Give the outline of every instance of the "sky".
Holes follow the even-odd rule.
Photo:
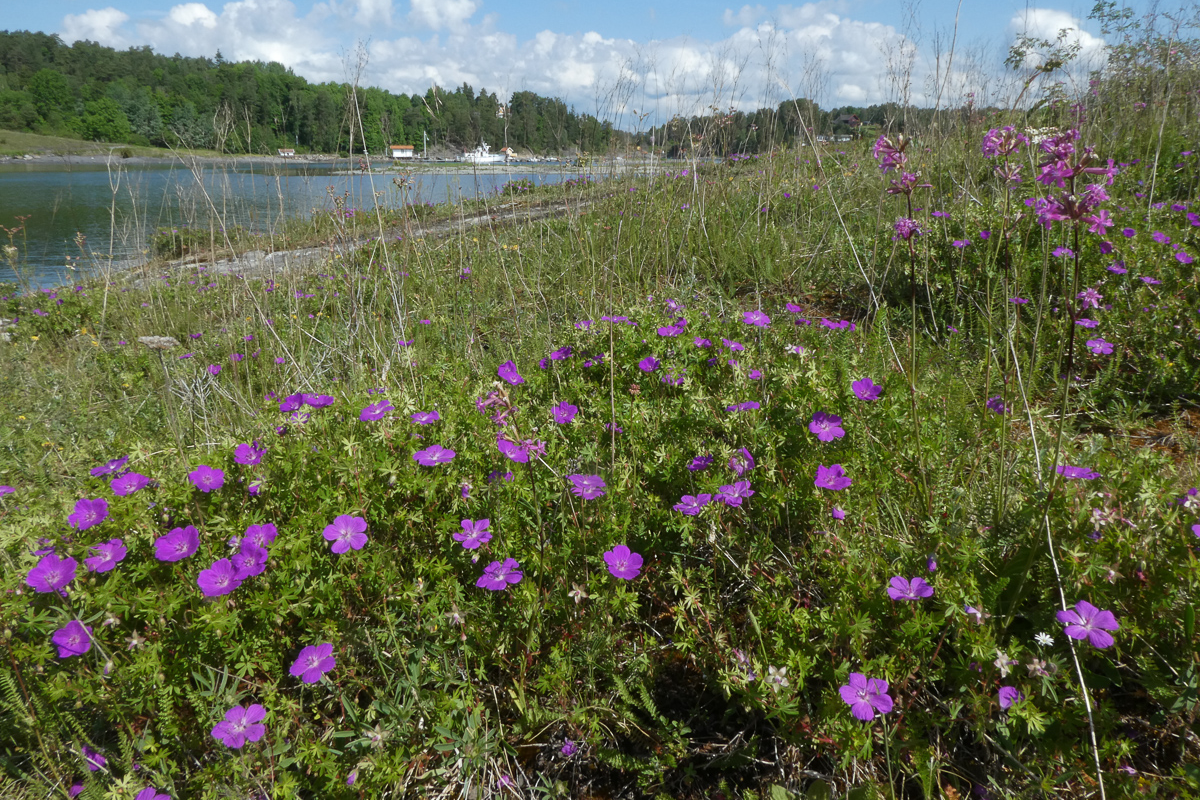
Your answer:
[[[157,53],[212,57],[219,50],[227,60],[279,61],[310,81],[354,81],[404,93],[425,92],[432,83],[451,90],[465,83],[505,98],[522,89],[564,99],[581,111],[617,121],[626,129],[714,108],[748,110],[799,97],[814,99],[824,108],[905,100],[924,106],[959,106],[973,93],[976,103],[1001,103],[1012,96],[1020,77],[1002,68],[1009,47],[1020,33],[1053,40],[1063,28],[1080,46],[1080,61],[1096,67],[1102,63],[1104,40],[1096,24],[1086,19],[1094,0],[826,0],[788,5],[739,5],[713,0],[238,0],[234,2],[149,0],[4,0],[3,26],[59,34],[68,44],[83,38],[117,48],[150,45]],[[1123,0],[1139,11],[1145,0]]]

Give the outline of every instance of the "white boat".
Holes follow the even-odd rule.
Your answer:
[[[468,163],[477,164],[489,164],[504,163],[512,151],[507,148],[498,153],[491,153],[487,142],[482,142],[480,146],[469,152],[465,152],[461,160]]]

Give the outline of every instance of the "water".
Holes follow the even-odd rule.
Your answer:
[[[334,197],[342,198],[347,208],[374,208],[374,192],[382,205],[396,209],[406,202],[455,202],[487,194],[507,182],[526,178],[538,186],[577,177],[575,172],[534,170],[520,172],[482,167],[476,171],[410,172],[407,186],[397,186],[398,171],[370,174],[335,174],[346,169],[345,161],[338,164],[203,164],[194,171],[180,164],[116,165],[112,171],[102,164],[22,163],[0,165],[0,226],[13,231],[20,266],[35,286],[46,287],[76,283],[109,261],[119,267],[144,261],[154,232],[166,228],[238,225],[265,233],[284,218],[334,210]],[[0,282],[19,282],[7,260],[0,257]],[[0,229],[0,246],[9,244],[8,234]]]

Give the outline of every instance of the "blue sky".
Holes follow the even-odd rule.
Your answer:
[[[813,97],[825,107],[908,99],[919,104],[957,103],[970,91],[982,102],[1002,102],[1015,80],[999,68],[1009,44],[1021,30],[1052,38],[1060,28],[1072,28],[1086,58],[1099,64],[1104,44],[1097,26],[1086,19],[1093,0],[871,0],[829,0],[781,5],[675,0],[183,0],[48,0],[5,4],[5,27],[58,33],[67,41],[86,38],[119,48],[146,44],[161,52],[211,56],[219,48],[227,59],[279,60],[312,81],[348,79],[360,44],[367,54],[361,81],[397,91],[422,92],[432,83],[453,88],[465,82],[504,95],[524,89],[566,98],[580,109],[612,116],[649,111],[661,119],[714,106],[747,108],[776,103],[792,95]],[[950,70],[937,71],[937,50],[945,57],[959,8],[955,61]],[[1144,0],[1129,0],[1138,11]]]

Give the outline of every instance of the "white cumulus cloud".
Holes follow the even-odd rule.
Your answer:
[[[119,29],[130,19],[129,15],[113,7],[100,9],[91,9],[77,15],[66,15],[60,34],[65,42],[70,43],[81,40],[88,40],[119,48],[126,46],[126,39]]]
[[[462,30],[470,18],[478,8],[478,4],[472,0],[411,0],[411,11],[408,19],[416,25],[436,31],[447,29],[455,31]]]

